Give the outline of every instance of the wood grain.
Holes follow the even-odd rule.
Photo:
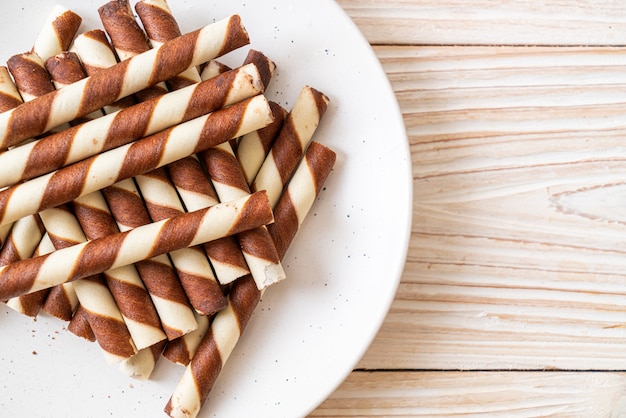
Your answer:
[[[536,2],[529,3],[525,0],[478,1],[452,0],[430,1],[426,0],[338,0],[338,4],[348,13],[371,43],[395,45],[503,45],[626,45],[626,3],[618,1],[597,1],[591,0]]]

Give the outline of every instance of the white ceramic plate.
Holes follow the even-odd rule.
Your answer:
[[[377,332],[395,294],[404,264],[410,231],[412,186],[410,158],[404,125],[392,90],[371,48],[347,16],[334,1],[240,1],[170,0],[170,5],[184,33],[235,13],[240,14],[251,38],[251,47],[264,52],[278,64],[278,72],[267,95],[289,109],[301,88],[308,83],[330,96],[331,104],[314,139],[334,149],[338,155],[336,167],[284,261],[290,279],[268,290],[200,415],[204,417],[304,417],[330,395],[355,366]],[[0,305],[0,415],[20,417],[165,417],[162,411],[183,370],[162,359],[149,382],[131,380],[105,362],[98,348],[70,334],[59,320],[42,315],[35,321]],[[28,50],[54,4],[43,0],[22,0],[2,3],[3,24],[0,28],[0,62],[5,62],[10,55]],[[60,3],[84,17],[82,30],[100,27],[96,10],[105,1],[68,0]],[[236,66],[246,54],[247,47],[223,60]]]

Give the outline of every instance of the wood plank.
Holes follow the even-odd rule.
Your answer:
[[[355,22],[370,42],[374,44],[437,45],[502,45],[626,45],[626,3],[617,1],[599,2],[592,0],[537,2],[530,3],[524,0],[479,1],[451,0],[423,0],[419,1],[395,0],[386,1],[372,0],[337,0],[339,4]]]
[[[617,48],[461,47],[376,47],[376,51],[396,91],[409,135],[414,169],[414,221],[409,257],[398,295],[379,334],[358,367],[369,369],[537,369],[626,370],[626,211],[626,54]]]
[[[379,372],[375,373],[357,372],[352,374],[333,396],[324,402],[310,417],[338,418],[343,417],[450,417],[472,416],[511,417],[564,416],[574,418],[622,416],[626,403],[626,373],[522,372]]]

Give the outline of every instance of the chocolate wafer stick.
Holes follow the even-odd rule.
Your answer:
[[[204,251],[199,247],[182,248],[169,254],[181,283],[191,304],[197,312],[206,315],[211,315],[226,306],[226,299],[223,294],[221,288],[214,275],[210,264]],[[135,179],[152,221],[158,221],[185,213],[185,209],[181,202],[176,190],[166,171],[163,167],[138,176]]]
[[[139,227],[56,251],[48,255],[16,262],[0,268],[0,301],[66,282],[72,281],[177,250],[250,229],[273,222],[273,216],[265,192],[258,192],[232,202],[222,203],[206,209],[187,213],[173,218]]]
[[[260,82],[260,76],[255,66],[247,65],[223,74],[216,78],[201,83],[122,110],[71,128],[0,154],[0,187],[10,185],[48,173],[67,165],[139,139],[229,105],[239,102],[262,92],[263,88]]]
[[[237,236],[244,257],[257,286],[261,289],[282,280],[286,277],[276,250],[266,227],[262,226],[253,230],[247,231]],[[223,143],[199,153],[200,158],[204,164],[221,201],[227,201],[250,194],[250,190],[240,166],[229,143]]]
[[[145,380],[149,379],[160,357],[163,350],[167,343],[167,341],[162,341],[149,347],[143,349],[130,358],[125,360],[120,363],[120,370],[126,375],[135,379],[141,380]]]
[[[106,152],[63,168],[53,173],[36,178],[0,191],[0,225],[14,221],[22,217],[71,201],[78,197],[106,187],[119,181],[154,169],[265,126],[271,122],[271,114],[268,102],[262,94],[210,114],[184,123],[124,146]]]
[[[242,25],[239,16],[234,15],[167,42],[160,47],[145,52],[62,89],[54,91],[9,111],[0,114],[0,150],[16,144],[27,138],[37,136],[62,123],[71,121],[152,85],[170,78],[193,65],[198,65],[249,43],[248,35]]]
[[[135,266],[150,295],[159,316],[163,328],[169,340],[177,338],[196,329],[197,325],[193,311],[169,257],[164,254],[150,259],[137,262]],[[132,179],[126,179],[102,190],[111,212],[121,231],[127,231],[142,226],[150,224],[151,220],[143,201],[135,184]]]
[[[187,366],[193,357],[200,343],[204,337],[210,325],[210,317],[203,315],[197,315],[196,319],[198,323],[198,328],[192,332],[189,333],[168,343],[163,352],[163,356],[172,362],[183,366]]]
[[[88,314],[83,307],[79,304],[73,316],[67,325],[67,329],[75,335],[84,339],[91,342],[96,342],[96,338],[90,325],[89,326]]]
[[[327,108],[329,98],[319,91],[309,86],[305,86],[299,94],[293,107],[289,113],[281,130],[268,156],[263,163],[252,184],[252,190],[267,190],[272,207],[276,204],[285,186],[301,158],[319,123]]]
[[[134,265],[130,265],[103,272],[107,284],[118,306],[137,348],[140,350],[166,339],[166,335],[162,329],[159,317],[148,292]],[[76,199],[72,204],[77,219],[87,239],[92,240],[104,237],[119,232],[117,224],[109,209],[102,193],[98,191]]]
[[[229,306],[216,315],[206,335],[201,342],[174,391],[164,410],[169,416],[191,418],[196,416],[204,404],[221,371],[237,343],[261,297],[261,293],[250,275],[236,281],[229,293]],[[278,210],[274,223],[269,227],[275,231],[270,233],[282,242],[280,253],[281,258],[285,255],[286,247],[295,236],[299,227],[331,171],[336,159],[335,152],[316,142],[312,142],[294,175],[294,182],[289,184],[277,205]]]
[[[32,52],[41,57],[44,61],[48,58],[67,50],[70,46],[82,22],[82,18],[74,12],[60,5],[56,5],[51,12],[36,39],[32,48]]]

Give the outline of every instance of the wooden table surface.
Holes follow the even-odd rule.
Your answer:
[[[404,117],[412,154],[414,185],[414,217],[408,259],[396,298],[376,339],[349,378],[310,416],[315,417],[503,416],[626,417],[626,1],[594,0],[536,2],[516,0],[485,1],[471,0],[337,0],[372,45],[390,79]]]

